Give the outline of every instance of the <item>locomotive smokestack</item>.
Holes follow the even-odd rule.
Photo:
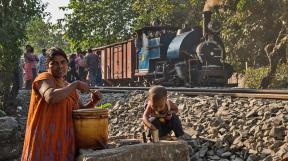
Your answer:
[[[211,20],[212,11],[211,10],[216,6],[221,6],[222,4],[222,0],[206,0],[203,11],[203,37],[207,38],[206,37],[206,35],[210,32],[208,28],[208,25]]]
[[[211,18],[212,12],[210,11],[204,11],[202,15],[203,17],[203,37],[206,38],[206,36],[209,32],[208,25],[211,20]]]

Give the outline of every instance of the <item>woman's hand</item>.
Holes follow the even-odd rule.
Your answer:
[[[77,83],[76,88],[82,92],[89,92],[90,90],[90,88],[88,84],[84,82],[80,81],[77,81]]]
[[[92,92],[91,90],[91,99],[87,104],[83,105],[84,104],[80,105],[80,108],[94,108],[95,106],[101,98],[102,96],[100,92],[98,91],[96,91]]]

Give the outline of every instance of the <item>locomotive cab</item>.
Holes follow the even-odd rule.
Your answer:
[[[159,62],[165,61],[166,60],[166,56],[168,45],[169,45],[176,34],[177,28],[171,27],[159,27],[155,26],[157,27],[145,27],[141,29],[136,31],[141,38],[140,39],[141,46],[138,53],[138,69],[135,74],[137,76],[144,76],[148,77],[150,75],[155,75],[156,71],[159,71],[162,65],[161,63],[159,65]]]

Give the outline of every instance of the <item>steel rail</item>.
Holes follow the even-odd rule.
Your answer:
[[[286,90],[269,90],[243,89],[231,89],[225,88],[227,89],[196,88],[167,88],[168,91],[175,92],[189,96],[196,96],[200,95],[205,96],[214,96],[216,95],[221,96],[242,97],[260,98],[273,99],[284,100],[288,100],[288,91]],[[133,90],[139,90],[146,91],[150,89],[147,87],[101,87],[97,88],[93,87],[95,88],[91,88],[91,90],[98,90],[102,92],[103,93],[119,93],[127,92]]]
[[[283,89],[282,90],[272,89],[273,90],[267,89],[257,89],[239,88],[200,88],[196,88],[174,87],[176,88],[170,87],[165,88],[169,91],[186,92],[208,92],[227,93],[257,93],[276,94],[288,94],[288,88],[287,90]],[[144,91],[149,90],[149,87],[93,87],[90,89],[109,90],[146,90]]]
[[[224,93],[206,92],[179,92],[182,94],[189,96],[200,96],[198,95],[207,96],[216,96],[214,95],[223,96],[237,97],[250,98],[254,98],[271,99],[284,100],[288,100],[288,94],[279,94],[261,93]]]

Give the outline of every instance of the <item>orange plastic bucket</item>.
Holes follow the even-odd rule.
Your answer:
[[[84,148],[101,149],[105,148],[108,142],[108,110],[106,109],[77,109],[79,110],[74,110],[72,114],[73,118],[75,132],[76,138],[76,144],[77,148]]]

